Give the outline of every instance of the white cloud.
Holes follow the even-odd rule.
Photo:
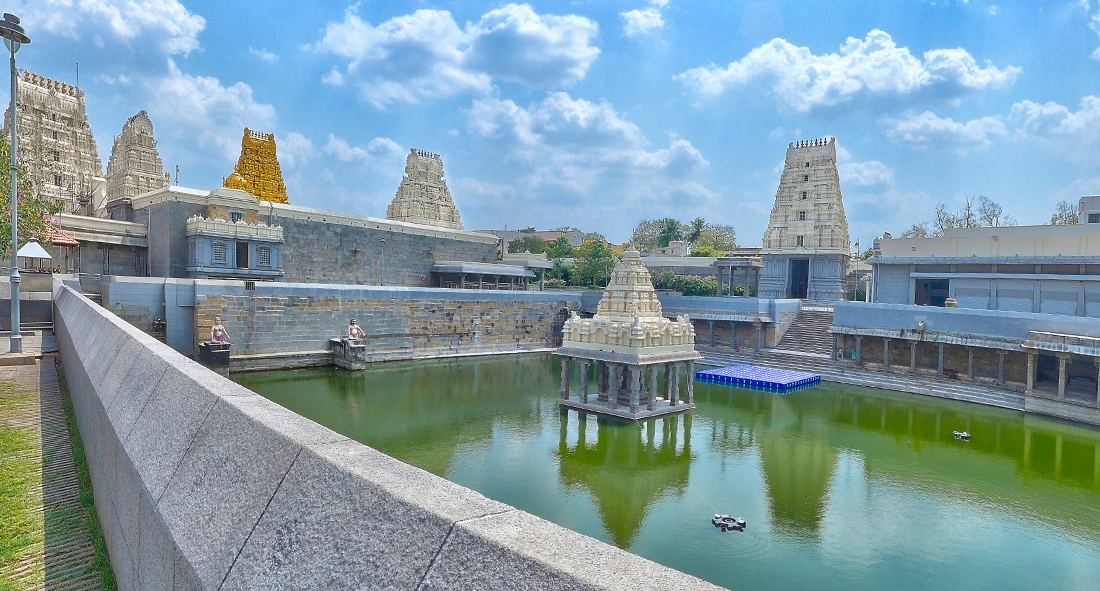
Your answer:
[[[1010,112],[1009,121],[1015,125],[1016,134],[1019,139],[1036,138],[1069,153],[1074,159],[1093,164],[1097,163],[1096,154],[1100,146],[1100,97],[1090,95],[1081,99],[1079,110],[1074,111],[1056,102],[1038,103],[1027,100],[1014,104]]]
[[[129,86],[132,82],[132,78],[124,74],[119,74],[118,76],[114,77],[107,75],[100,75],[95,77],[95,80],[111,86],[117,85],[124,86]]]
[[[279,160],[281,164],[288,168],[292,168],[304,166],[310,161],[313,156],[313,145],[311,141],[303,135],[296,132],[290,132],[281,138],[277,138],[278,144],[277,148]]]
[[[992,5],[987,9],[987,13],[991,16],[996,16],[998,9],[997,5]]]
[[[145,37],[156,41],[161,51],[168,54],[188,54],[199,47],[197,36],[205,28],[205,20],[201,16],[191,13],[179,0],[25,0],[15,4],[13,12],[21,16],[25,23],[33,23],[34,31],[43,31],[75,39],[89,34],[89,31],[97,31],[99,35],[108,35],[119,41],[130,42]]]
[[[391,139],[383,137],[377,137],[373,139],[365,146],[354,146],[345,140],[330,133],[324,149],[325,153],[343,162],[351,162],[356,161],[366,164],[373,164],[381,160],[394,159],[400,158],[404,153],[401,147]]]
[[[539,15],[528,5],[510,4],[485,13],[478,22],[460,27],[448,11],[421,10],[391,19],[376,26],[360,18],[354,6],[347,10],[342,21],[327,24],[323,38],[310,49],[347,59],[345,71],[334,68],[323,78],[326,83],[337,85],[349,82],[357,86],[366,100],[380,108],[395,102],[417,102],[421,99],[465,93],[483,94],[491,90],[493,80],[516,82],[532,88],[553,88],[567,86],[582,79],[600,51],[592,45],[598,29],[595,22],[580,16]]]
[[[149,112],[169,135],[196,141],[199,147],[220,150],[227,160],[235,161],[239,155],[241,134],[245,127],[260,131],[274,129],[275,111],[273,105],[257,102],[253,97],[251,86],[241,82],[225,87],[217,78],[188,75],[180,71],[173,60],[169,59],[167,76],[145,79],[144,84],[152,99]]]
[[[669,5],[669,0],[649,0],[649,4],[657,8],[665,8]]]
[[[655,30],[663,28],[665,23],[659,10],[651,7],[652,8],[636,9],[620,13],[619,15],[623,21],[623,31],[626,36],[631,37],[645,35]]]
[[[745,86],[757,81],[768,83],[777,101],[794,111],[804,112],[817,107],[841,104],[861,95],[888,97],[906,96],[919,91],[954,96],[967,92],[1011,85],[1022,70],[1014,66],[999,68],[989,63],[982,66],[964,49],[938,49],[925,52],[921,60],[904,47],[898,47],[890,35],[880,30],[873,30],[862,40],[850,37],[841,45],[839,53],[815,55],[806,47],[798,47],[783,39],[778,38],[752,50],[745,57],[722,68],[712,65],[691,69],[677,76],[704,97],[717,95],[731,87]]]
[[[250,54],[255,56],[264,61],[270,63],[277,63],[279,60],[279,56],[262,48],[260,49],[256,49],[250,46],[248,50]]]
[[[1089,27],[1100,36],[1100,10],[1098,10],[1091,19],[1089,23]],[[1091,59],[1100,61],[1100,46],[1090,55]]]
[[[958,122],[950,118],[942,118],[929,111],[925,112],[905,118],[885,118],[879,121],[887,136],[898,143],[921,148],[940,148],[949,149],[961,154],[987,148],[992,142],[991,138],[1007,136],[1007,129],[1000,117],[984,117],[965,122]]]
[[[892,185],[894,177],[894,173],[888,166],[876,160],[861,162],[851,162],[837,165],[842,183],[861,186]]]
[[[667,147],[654,149],[637,125],[625,119],[606,101],[596,103],[570,97],[566,92],[557,92],[526,108],[507,100],[488,98],[476,100],[467,112],[467,130],[474,138],[483,138],[498,147],[514,178],[505,190],[496,182],[489,190],[475,182],[468,185],[481,197],[477,204],[489,211],[508,201],[514,210],[516,199],[526,201],[532,215],[554,215],[553,223],[574,219],[607,218],[610,231],[627,233],[636,221],[621,212],[670,215],[690,205],[691,209],[717,206],[717,195],[691,178],[692,174],[710,164],[688,140],[671,136]],[[552,210],[542,211],[549,202],[554,204]]]

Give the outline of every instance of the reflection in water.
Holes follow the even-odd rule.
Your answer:
[[[549,354],[441,361],[380,364],[362,373],[323,369],[233,375],[236,380],[280,404],[388,454],[533,513],[722,585],[738,588],[923,589],[929,580],[949,580],[958,588],[1094,588],[1100,577],[1100,430],[953,401],[830,384],[782,395],[697,383],[695,412],[640,423],[620,422],[558,410],[558,363]],[[734,510],[750,522],[747,532],[732,537],[715,532],[708,515]],[[953,440],[954,429],[973,433],[971,442]]]
[[[638,422],[624,422],[583,412],[561,409],[560,414],[559,471],[562,482],[568,486],[584,488],[594,497],[603,525],[617,546],[629,547],[644,521],[650,505],[658,498],[668,494],[681,495],[687,483],[691,459],[690,443],[691,433],[691,416],[674,415]],[[578,421],[576,440],[571,446],[568,440],[568,424],[571,416]],[[596,422],[596,441],[587,441],[588,421]],[[677,447],[682,425],[682,444]]]

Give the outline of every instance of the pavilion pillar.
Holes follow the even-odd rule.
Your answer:
[[[709,329],[708,336],[708,345],[712,347],[714,346],[714,320],[708,320]]]
[[[883,364],[884,368],[889,368],[889,358],[890,338],[883,338]]]
[[[641,366],[631,366],[626,366],[629,392],[629,407],[631,413],[637,413],[639,407],[641,380]]]
[[[690,404],[694,404],[694,361],[686,361],[687,376],[686,389],[687,389],[686,396],[686,402]]]
[[[608,374],[607,403],[610,408],[616,408],[619,387],[618,370],[618,364],[612,363],[608,363]]]
[[[499,290],[500,288],[500,276],[498,275],[494,275],[494,290]]]
[[[464,272],[459,274],[460,282],[460,288],[465,290],[466,286],[466,279],[465,281],[466,276]]]
[[[588,402],[588,370],[590,361],[586,359],[579,360],[579,390],[580,400],[583,404]]]
[[[482,274],[478,274],[478,285],[477,289],[479,290],[483,290],[484,288],[484,275]]]
[[[530,290],[530,281],[529,277],[526,276],[525,275],[523,279],[524,283],[524,290]]]
[[[917,364],[917,351],[918,341],[914,340],[915,341],[911,341],[911,350],[910,369],[910,373],[915,373]]]
[[[938,358],[937,375],[942,376],[944,368],[944,351],[945,345],[942,343],[938,343]]]
[[[570,357],[562,357],[561,362],[561,371],[560,376],[561,380],[560,389],[560,396],[562,400],[569,400],[569,375],[568,377]]]
[[[604,401],[607,399],[608,389],[608,366],[607,362],[601,361],[597,361],[597,372],[598,378],[597,393],[598,399]]]
[[[1026,393],[1031,393],[1034,389],[1034,385],[1037,366],[1037,354],[1029,352],[1027,362],[1027,372]]]
[[[1005,382],[1004,377],[1004,369],[1005,351],[1001,350],[1003,351],[998,351],[998,355],[999,359],[998,364],[998,378],[997,382],[998,386],[1003,387]],[[1098,382],[1098,390],[1100,390],[1100,382]]]
[[[857,366],[862,364],[862,335],[858,335],[854,337],[856,338],[855,358],[854,360]]]
[[[832,341],[831,360],[836,361],[838,357],[838,349],[839,351],[838,344],[839,338],[837,334],[833,332],[832,337]]]
[[[762,326],[760,322],[754,322],[755,336],[755,341],[754,350],[758,353],[761,349]]]
[[[736,322],[732,320],[730,322],[731,331],[730,342],[730,348],[732,349],[736,347]]]
[[[545,269],[540,269],[540,291],[544,291],[545,289]]]
[[[680,363],[675,361],[672,365],[672,372],[671,395],[670,405],[674,406],[678,404],[679,394]]]
[[[1057,354],[1059,367],[1058,372],[1058,397],[1064,399],[1067,382],[1067,370],[1068,354]]]
[[[974,354],[973,347],[967,347],[968,355],[968,366],[967,375],[969,380],[973,381],[974,377]]]
[[[655,404],[657,393],[657,381],[659,369],[658,365],[654,364],[647,367],[649,375],[649,386],[647,396],[647,410],[655,410]]]

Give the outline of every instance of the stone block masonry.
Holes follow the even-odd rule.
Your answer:
[[[355,318],[368,335],[364,340],[371,359],[398,359],[516,351],[557,347],[561,342],[561,329],[570,312],[581,308],[578,293],[497,292],[466,290],[388,288],[365,288],[353,286],[312,286],[275,284],[258,286],[255,291],[221,290],[216,293],[201,289],[195,305],[195,346],[207,337],[216,315],[221,317],[231,336],[234,356],[272,356],[328,350],[330,338],[343,336],[350,318]]]
[[[392,458],[293,413],[198,365],[57,281],[54,293],[57,338],[76,417],[87,452],[96,505],[119,590],[144,589],[546,589],[718,589],[712,585],[558,526]]]

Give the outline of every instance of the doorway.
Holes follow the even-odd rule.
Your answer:
[[[917,279],[914,297],[914,304],[928,306],[944,307],[946,298],[950,295],[949,286],[950,281],[946,279]]]
[[[247,242],[238,241],[236,244],[236,267],[239,268],[245,269],[249,268],[249,243]]]
[[[806,299],[808,290],[809,266],[809,259],[790,259],[789,268],[789,278],[788,291],[789,297],[797,299]]]

